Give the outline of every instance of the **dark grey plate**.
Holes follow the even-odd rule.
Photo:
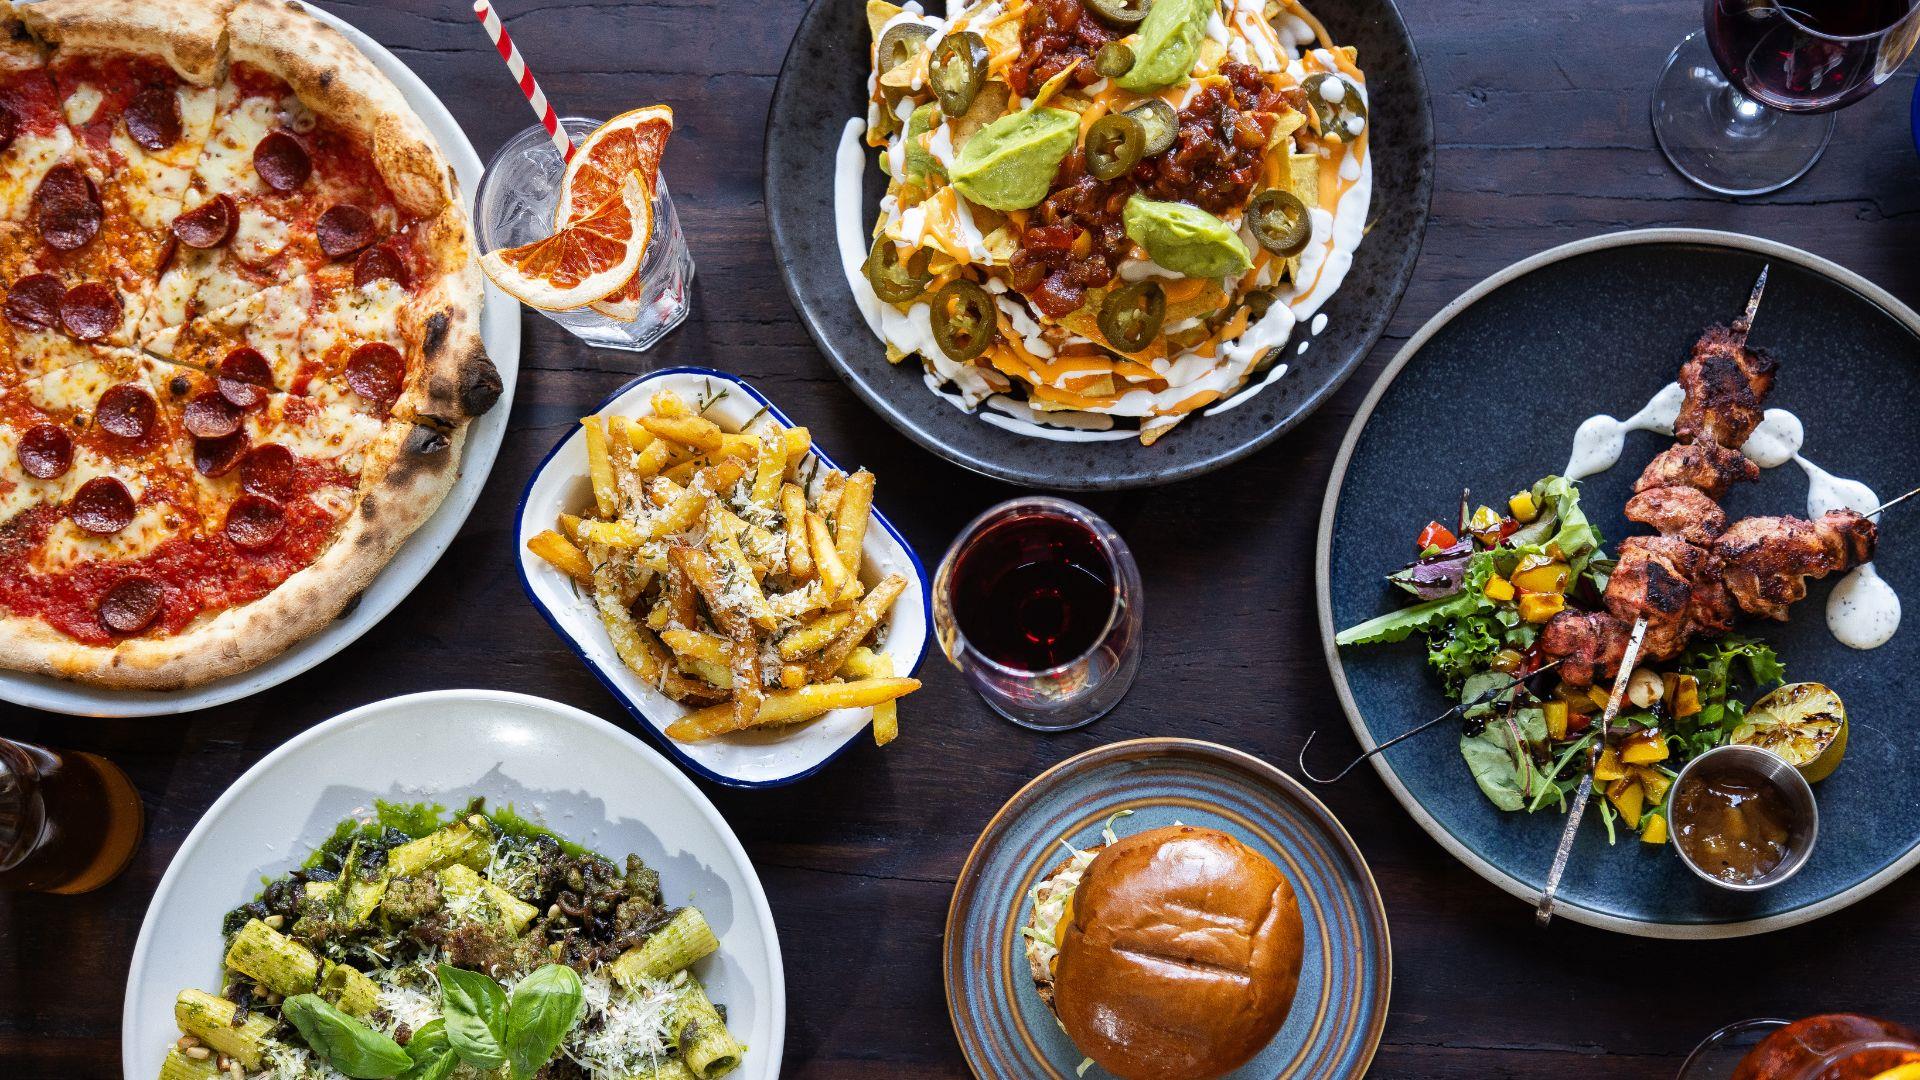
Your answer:
[[[765,168],[768,212],[775,250],[791,297],[810,333],[838,372],[871,407],[920,445],[985,475],[1026,486],[1073,490],[1129,488],[1170,482],[1212,470],[1247,455],[1295,426],[1336,390],[1381,336],[1411,276],[1429,215],[1434,155],[1432,126],[1424,79],[1411,41],[1392,0],[1325,0],[1312,6],[1336,41],[1356,46],[1369,85],[1374,161],[1373,223],[1343,287],[1326,304],[1327,326],[1302,356],[1286,350],[1291,370],[1252,400],[1217,415],[1190,418],[1150,448],[1132,440],[1073,444],[1016,435],[961,411],[927,390],[917,359],[892,366],[857,309],[843,279],[835,237],[833,186],[837,148],[846,120],[865,113],[868,37],[863,0],[816,0],[798,28],[774,92],[767,123]],[[885,181],[869,153],[864,204],[869,225]]]
[[[1334,649],[1334,631],[1400,605],[1381,575],[1410,556],[1413,533],[1430,517],[1449,518],[1463,485],[1492,503],[1564,466],[1577,424],[1594,413],[1628,416],[1673,378],[1703,325],[1735,316],[1763,263],[1772,274],[1751,340],[1778,353],[1782,365],[1771,401],[1806,422],[1805,456],[1838,475],[1861,479],[1889,498],[1920,481],[1920,317],[1882,290],[1838,266],[1793,248],[1739,235],[1691,230],[1653,230],[1611,235],[1556,248],[1484,281],[1433,319],[1390,364],[1348,431],[1323,508],[1318,552],[1319,608],[1328,661],[1348,717],[1363,744],[1372,746],[1449,707],[1416,642]],[[1728,894],[1692,877],[1669,847],[1651,848],[1626,835],[1612,851],[1592,809],[1562,887],[1560,912],[1580,922],[1643,936],[1707,938],[1763,932],[1816,918],[1873,892],[1920,862],[1920,734],[1912,724],[1913,673],[1920,668],[1920,626],[1906,625],[1879,650],[1856,652],[1833,640],[1822,615],[1833,578],[1814,586],[1788,624],[1744,622],[1742,630],[1773,642],[1792,679],[1828,682],[1847,702],[1852,730],[1844,764],[1815,790],[1821,809],[1820,837],[1810,863],[1787,883],[1758,894]],[[1565,819],[1552,813],[1501,814],[1479,794],[1458,754],[1456,731],[1415,738],[1373,759],[1387,785],[1425,829],[1468,866],[1515,896],[1536,901]],[[1612,546],[1633,531],[1620,512],[1633,480],[1666,440],[1634,432],[1617,467],[1586,482],[1582,504]],[[1920,596],[1920,512],[1888,511],[1876,567],[1902,596]],[[1807,484],[1790,464],[1726,499],[1729,514],[1805,513]]]

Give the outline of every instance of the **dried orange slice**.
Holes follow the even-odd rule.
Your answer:
[[[546,310],[572,310],[605,298],[634,277],[652,232],[651,188],[640,173],[629,173],[615,194],[592,211],[540,241],[488,253],[480,263],[493,283],[527,305]]]
[[[556,229],[590,212],[615,194],[623,177],[636,171],[645,178],[650,192],[657,188],[659,163],[673,125],[673,112],[668,106],[658,105],[625,112],[602,125],[579,144],[565,171],[555,214]],[[591,304],[591,308],[615,320],[632,321],[639,313],[641,284],[636,274],[612,294]]]

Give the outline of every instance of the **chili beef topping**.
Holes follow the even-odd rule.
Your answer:
[[[1251,66],[1228,60],[1219,70],[1227,83],[1211,85],[1198,92],[1178,114],[1178,130],[1173,147],[1140,163],[1132,173],[1141,190],[1155,199],[1188,202],[1216,214],[1244,205],[1260,175],[1268,143],[1281,111],[1289,104],[1286,94],[1270,85],[1267,76]]]
[[[1063,165],[1060,176],[1073,178],[1041,203],[1021,239],[1022,246],[1009,260],[1014,285],[1040,310],[1052,318],[1061,318],[1084,305],[1086,290],[1111,283],[1116,265],[1130,252],[1131,243],[1124,230],[1121,214],[1134,186],[1125,177],[1104,183],[1083,172],[1080,151],[1076,150]]]
[[[1092,65],[1093,53],[1123,35],[1102,24],[1084,6],[1082,0],[1040,0],[1030,7],[1024,17],[1021,38],[1021,53],[1010,70],[1008,78],[1011,88],[1020,96],[1028,96],[1076,60],[1082,61],[1070,79],[1072,85],[1083,87],[1100,80]]]

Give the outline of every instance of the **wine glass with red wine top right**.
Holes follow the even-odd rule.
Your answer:
[[[1784,188],[1805,174],[1822,155],[1834,129],[1833,111],[1855,102],[1883,84],[1910,54],[1920,33],[1920,0],[1705,0],[1705,29],[1689,35],[1671,54],[1652,96],[1652,124],[1661,150],[1684,177],[1705,188],[1725,195],[1756,195]]]

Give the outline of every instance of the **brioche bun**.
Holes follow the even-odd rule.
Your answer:
[[[1085,869],[1058,933],[1058,955],[1052,966],[1051,1003],[1068,1037],[1101,1067],[1126,1080],[1208,1080],[1238,1068],[1258,1054],[1281,1028],[1291,1007],[1302,963],[1303,926],[1293,889],[1274,864],[1233,837],[1213,829],[1177,825],[1143,832],[1106,846]]]

